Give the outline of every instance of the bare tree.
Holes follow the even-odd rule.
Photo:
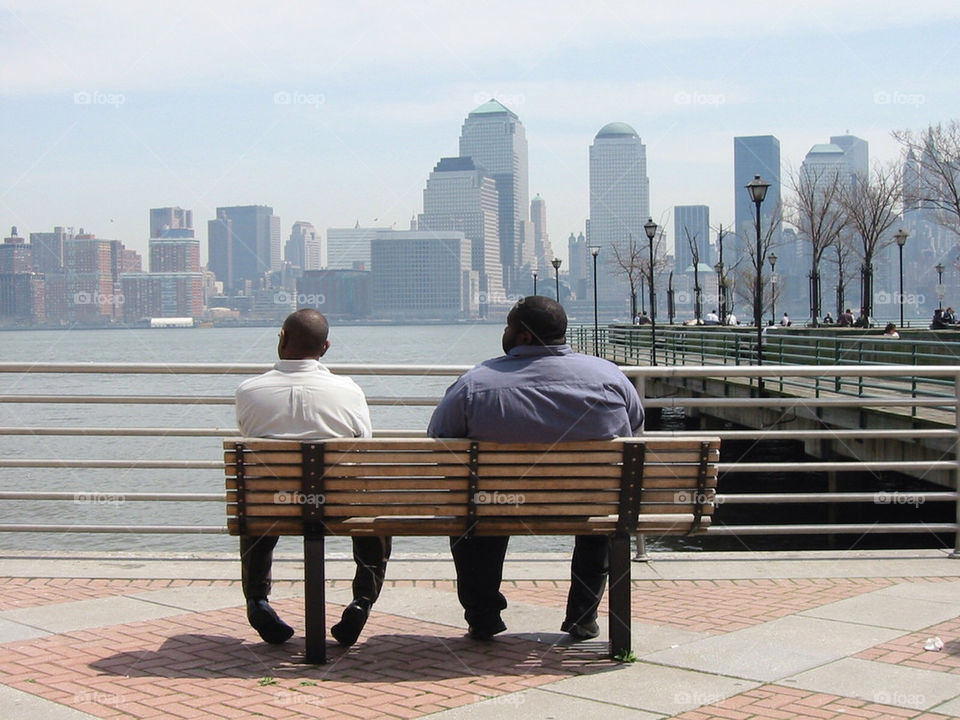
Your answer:
[[[613,274],[627,278],[631,296],[631,320],[637,315],[637,293],[639,285],[644,275],[644,263],[649,266],[649,261],[645,259],[645,251],[637,242],[630,233],[626,248],[621,248],[615,243],[611,243],[616,267]]]
[[[798,235],[807,242],[811,250],[810,297],[811,325],[818,326],[820,314],[820,267],[825,251],[839,240],[847,221],[841,202],[846,179],[838,168],[814,166],[802,168],[799,172],[789,171],[789,180],[791,188],[790,213],[789,221],[797,228]]]
[[[837,314],[834,320],[837,320],[844,311],[846,302],[845,297],[846,288],[852,275],[847,272],[850,266],[850,261],[853,250],[850,243],[843,239],[833,245],[834,255],[831,259],[836,266],[837,272],[836,302]]]
[[[700,324],[702,313],[702,290],[699,279],[699,266],[700,262],[699,247],[696,242],[698,237],[697,233],[691,233],[689,229],[684,225],[682,229],[688,246],[690,251],[694,273],[694,293],[695,297],[694,308],[694,312],[696,323]]]
[[[649,284],[653,282],[653,278],[658,274],[663,272],[667,265],[667,259],[665,249],[665,228],[662,223],[658,225],[658,229],[653,242],[653,253],[654,259],[652,276],[651,273],[649,254],[650,246],[645,244],[640,263],[642,275],[648,284],[647,287],[656,287]],[[655,308],[651,306],[650,311],[651,318],[655,318]]]
[[[907,130],[893,131],[893,136],[908,153],[912,153],[918,164],[918,173],[912,186],[905,191],[905,203],[917,203],[935,210],[939,222],[960,236],[960,121],[952,120],[945,124],[931,125],[920,133]]]
[[[861,303],[864,315],[869,318],[873,315],[873,262],[877,253],[895,241],[890,229],[898,222],[901,205],[901,175],[898,164],[890,163],[885,165],[876,164],[869,176],[858,174],[850,185],[842,187],[840,198],[849,233],[849,244],[862,262],[863,282]],[[834,243],[838,246],[845,243]]]
[[[759,266],[761,282],[764,276],[764,264],[767,263],[769,254],[779,245],[779,230],[783,217],[783,208],[781,204],[777,204],[771,213],[762,218],[765,224],[761,227],[760,238],[760,254],[758,258],[755,242],[744,242],[742,246],[743,250],[736,264],[730,269],[731,287],[734,297],[739,297],[749,306],[755,306],[757,270]],[[761,291],[760,305],[761,325],[764,311],[771,291],[764,287]],[[777,296],[783,291],[778,289]],[[753,225],[756,229],[756,220]]]
[[[717,233],[717,243],[719,272],[718,279],[717,303],[719,307],[719,319],[722,326],[728,322],[726,316],[728,311],[727,304],[727,273],[731,270],[733,263],[724,265],[723,250],[723,241],[725,237],[731,234],[730,228],[725,229],[721,223],[716,229]]]

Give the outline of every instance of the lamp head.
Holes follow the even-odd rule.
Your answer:
[[[770,183],[763,180],[759,175],[755,175],[754,179],[745,186],[750,194],[751,199],[754,203],[759,204],[763,202]]]
[[[648,218],[648,220],[643,226],[648,239],[653,240],[657,232],[658,226],[652,219],[653,218]]]
[[[903,247],[906,241],[909,234],[901,228],[894,234],[894,238],[899,247]]]
[[[551,263],[555,270],[559,270],[560,267],[562,263],[562,260],[558,258],[554,258],[551,262]]]
[[[591,255],[595,258],[596,258],[600,251],[601,247],[598,245],[590,245],[589,248]]]

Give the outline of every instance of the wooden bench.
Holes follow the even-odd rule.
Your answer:
[[[314,442],[252,439],[224,440],[228,526],[231,535],[296,535],[304,537],[306,662],[326,662],[324,537],[370,535],[413,536],[502,535],[574,535],[600,533],[611,536],[609,599],[609,633],[612,656],[630,651],[630,534],[681,535],[696,533],[708,526],[714,506],[720,440],[698,437],[658,439],[630,438],[600,441],[541,444],[501,444],[455,439],[336,439]]]

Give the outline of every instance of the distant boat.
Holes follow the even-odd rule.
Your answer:
[[[159,328],[163,329],[174,328],[191,328],[195,326],[193,317],[180,317],[178,318],[150,318],[150,328]]]

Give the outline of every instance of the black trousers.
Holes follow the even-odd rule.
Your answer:
[[[354,600],[363,600],[371,606],[379,597],[392,547],[392,539],[388,537],[373,537],[352,537],[353,553],[356,569],[352,585]],[[268,597],[271,589],[271,574],[273,551],[279,541],[279,536],[240,536],[242,587],[245,599],[264,599]]]
[[[451,549],[456,569],[458,597],[464,609],[464,616],[469,626],[481,628],[493,626],[499,619],[501,611],[507,607],[507,602],[500,590],[504,560],[509,538],[502,536],[485,536],[467,537],[450,537]],[[605,588],[609,569],[609,541],[606,535],[584,535],[575,537],[575,545],[571,563],[571,580],[566,609],[566,620],[576,623],[594,620]]]

